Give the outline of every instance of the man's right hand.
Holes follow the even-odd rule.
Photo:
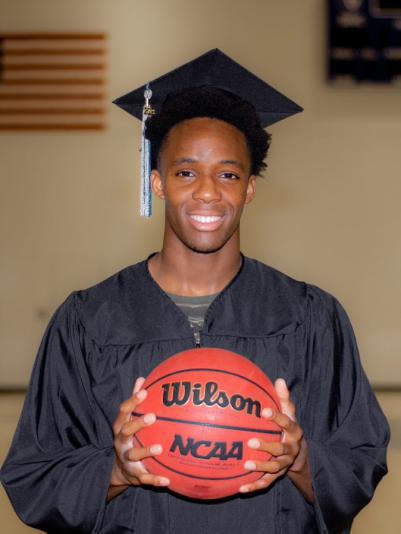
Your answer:
[[[152,413],[148,413],[140,417],[133,418],[132,415],[138,405],[146,398],[147,392],[141,388],[145,380],[142,376],[136,380],[132,396],[120,405],[120,410],[113,425],[114,438],[115,460],[112,470],[108,495],[108,500],[110,500],[123,491],[130,485],[140,485],[167,486],[170,482],[167,478],[151,474],[146,469],[141,460],[145,458],[161,454],[163,447],[159,444],[153,444],[147,447],[138,447],[134,445],[133,437],[137,431],[146,426],[153,424],[157,417]]]

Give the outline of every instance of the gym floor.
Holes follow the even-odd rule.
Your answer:
[[[400,504],[401,474],[401,393],[383,392],[377,394],[381,405],[390,422],[392,433],[392,438],[388,456],[389,473],[379,487],[372,502],[359,515],[354,523],[353,534],[377,534],[383,532],[387,534],[399,534],[401,530],[401,521],[399,512]],[[2,463],[9,447],[23,402],[23,394],[11,393],[2,393],[0,397],[0,463]],[[0,500],[0,531],[5,534],[21,534],[36,531],[21,523],[13,511],[11,506],[3,489],[1,487]]]

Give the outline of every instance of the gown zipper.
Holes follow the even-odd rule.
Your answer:
[[[195,346],[196,348],[200,348],[201,346],[201,336],[200,331],[195,330],[194,332],[194,336]]]

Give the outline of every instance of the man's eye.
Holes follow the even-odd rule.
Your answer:
[[[222,173],[221,176],[223,178],[231,180],[238,180],[239,178],[239,176],[231,172],[224,172],[226,173]]]
[[[186,177],[192,177],[193,175],[194,174],[190,171],[179,171],[178,173],[177,171],[177,176]]]

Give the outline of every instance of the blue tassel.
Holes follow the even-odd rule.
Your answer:
[[[150,176],[151,174],[151,144],[145,135],[146,129],[146,122],[149,116],[153,115],[155,113],[149,103],[152,93],[152,92],[149,88],[149,84],[147,84],[144,94],[145,99],[145,103],[143,108],[142,119],[141,149],[141,180],[140,203],[140,215],[144,217],[150,217],[152,214],[152,200]]]

